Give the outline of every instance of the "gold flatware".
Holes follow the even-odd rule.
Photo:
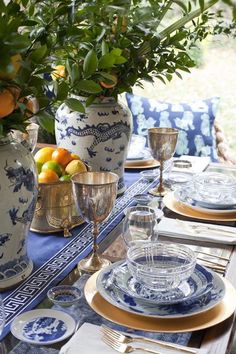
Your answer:
[[[117,331],[105,326],[101,326],[101,330],[103,334],[121,343],[129,344],[130,343],[135,342],[150,343],[157,344],[166,348],[172,348],[178,351],[178,350],[183,352],[196,354],[197,352],[198,351],[192,348],[187,348],[171,343],[161,341],[139,336],[133,336],[125,335],[118,331]]]
[[[151,354],[163,354],[163,352],[142,347],[134,347],[130,345],[123,343],[121,343],[115,340],[108,336],[104,335],[102,338],[103,342],[115,350],[121,353],[131,353],[135,351],[144,351]]]

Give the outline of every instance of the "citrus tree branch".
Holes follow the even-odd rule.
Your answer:
[[[220,0],[210,0],[206,2],[205,2],[203,10],[200,8],[197,9],[186,15],[182,18],[178,20],[168,27],[159,33],[159,41],[160,39],[162,40],[169,36],[174,32],[185,25],[186,24],[191,21],[195,18],[201,15],[201,13],[211,7],[219,1]]]

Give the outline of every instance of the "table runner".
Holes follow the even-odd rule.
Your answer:
[[[158,333],[142,331],[138,330],[134,330],[123,326],[117,325],[105,319],[99,315],[88,305],[83,293],[81,300],[78,301],[78,303],[72,306],[63,308],[57,305],[53,305],[52,309],[63,311],[67,313],[73,317],[76,321],[79,327],[86,322],[98,325],[99,326],[103,324],[118,330],[126,332],[132,334],[139,335],[151,338],[169,342],[176,343],[182,345],[187,345],[189,340],[191,336],[191,332],[185,333]],[[48,353],[55,354],[59,353],[59,350],[36,346],[30,345],[26,343],[21,342],[8,354],[19,354],[23,353],[32,354],[46,354]],[[88,275],[84,275],[76,281],[74,285],[82,290],[89,276]]]
[[[83,224],[76,228],[72,231],[73,237],[68,239],[62,237],[57,234],[53,235],[43,235],[38,233],[30,232],[28,239],[28,245],[29,255],[32,259],[34,263],[34,268],[32,274],[20,285],[16,289],[2,293],[4,306],[6,315],[6,323],[2,334],[0,340],[4,338],[9,331],[12,320],[18,315],[37,306],[44,298],[49,288],[55,285],[67,276],[80,260],[88,255],[92,251],[93,238],[91,234],[91,224]],[[125,181],[128,187],[124,195],[117,198],[115,205],[109,218],[100,225],[100,232],[98,236],[98,242],[99,244],[116,226],[120,222],[124,215],[123,210],[134,202],[133,198],[134,194],[145,193],[151,186],[156,184],[158,177],[151,183],[139,178],[139,174],[134,172],[125,172]]]

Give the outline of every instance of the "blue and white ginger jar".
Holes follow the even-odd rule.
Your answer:
[[[124,166],[127,155],[129,142],[131,138],[132,130],[133,126],[131,113],[128,107],[118,102],[113,98],[107,98],[99,99],[94,103],[86,108],[86,114],[72,111],[66,104],[62,104],[57,111],[55,129],[57,145],[65,148],[78,155],[91,166],[92,171],[110,171],[115,173],[119,176],[118,189],[118,194],[122,194],[125,190],[124,177]],[[85,102],[85,98],[78,97],[80,101]]]
[[[22,144],[16,141],[9,136],[0,139],[0,233],[0,291],[14,286],[25,279],[31,272],[33,268],[33,264],[27,254],[27,235],[34,212],[37,194],[37,175],[35,163],[31,152],[25,148]]]

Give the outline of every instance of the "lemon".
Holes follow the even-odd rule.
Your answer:
[[[72,175],[79,172],[83,172],[87,171],[87,169],[84,163],[80,160],[71,160],[73,161],[69,162],[65,169],[65,172],[70,175]]]
[[[53,153],[55,149],[51,147],[43,147],[45,148],[41,148],[35,155],[34,158],[36,162],[37,163],[41,163],[43,164],[48,161],[52,159],[52,153]]]

